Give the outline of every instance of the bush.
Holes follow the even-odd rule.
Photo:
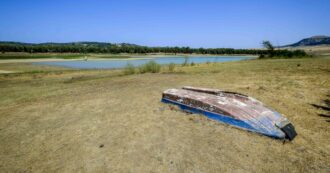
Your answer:
[[[193,62],[191,62],[191,66],[194,66],[196,64]]]
[[[307,53],[305,51],[301,50],[296,50],[292,51],[284,49],[285,50],[275,50],[270,54],[266,55],[262,54],[260,54],[259,59],[268,58],[298,58],[309,57]]]
[[[175,64],[174,63],[170,63],[169,66],[169,71],[172,72],[173,72],[175,68]]]
[[[190,58],[186,56],[184,61],[182,65],[182,66],[186,66],[190,64],[188,64],[189,59]]]
[[[140,69],[140,73],[148,73],[146,72],[156,73],[160,72],[161,66],[154,61],[152,61],[154,60],[150,61],[147,63],[141,66],[140,65],[139,71]]]
[[[124,69],[124,74],[126,75],[130,75],[135,73],[135,68],[132,64],[128,63],[127,64]]]

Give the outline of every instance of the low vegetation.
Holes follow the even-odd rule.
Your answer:
[[[132,63],[127,63],[127,64],[124,68],[124,74],[126,75],[130,75],[135,73],[135,69],[134,65],[130,64]]]
[[[140,66],[139,69],[140,73],[156,73],[160,72],[161,68],[161,65],[152,60],[153,61],[150,61],[147,63]]]
[[[177,66],[173,63],[170,63],[168,67],[169,72],[173,72],[175,70],[175,66]]]

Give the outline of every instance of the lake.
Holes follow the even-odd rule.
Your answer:
[[[195,64],[211,62],[224,62],[237,61],[249,59],[253,59],[253,57],[245,56],[191,56],[187,57],[179,56],[173,57],[168,56],[164,57],[154,57],[148,58],[150,57],[135,59],[122,59],[124,60],[116,59],[103,59],[105,60],[90,59],[86,61],[84,60],[61,61],[57,61],[37,62],[33,64],[57,66],[73,68],[82,69],[110,69],[123,68],[129,63],[137,67],[146,63],[153,60],[159,64],[168,64],[172,63],[176,64],[180,64],[184,63],[187,59],[188,63],[194,62]]]

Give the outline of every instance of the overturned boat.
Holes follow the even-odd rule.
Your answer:
[[[177,105],[184,111],[203,114],[209,118],[215,120],[240,128],[259,133],[268,136],[280,139],[284,139],[293,140],[296,135],[294,127],[287,119],[277,112],[266,106],[259,101],[251,97],[242,94],[214,89],[190,87],[186,86],[181,89],[169,89],[163,92],[162,98],[162,102]]]

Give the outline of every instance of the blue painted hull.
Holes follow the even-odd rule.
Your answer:
[[[252,126],[248,123],[245,121],[239,120],[225,115],[219,114],[204,110],[194,107],[178,102],[164,98],[162,98],[162,102],[171,104],[179,106],[182,110],[193,113],[202,114],[211,119],[223,123],[228,124],[235,127],[258,133],[274,138],[279,139],[283,139],[285,138],[285,134],[275,127],[274,126],[274,130],[270,131],[269,130],[265,130],[262,128],[257,128]],[[262,119],[264,120],[259,120],[265,122],[269,120],[265,119]]]

